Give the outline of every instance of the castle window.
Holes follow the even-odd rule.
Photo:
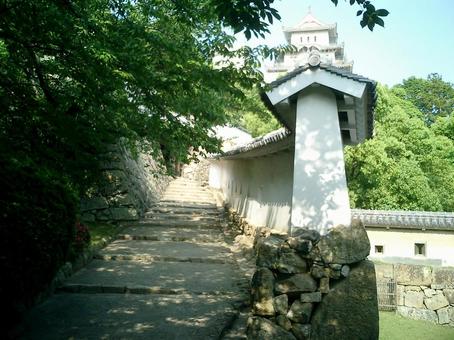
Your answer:
[[[308,43],[310,41],[310,37],[308,35],[307,40]]]
[[[302,44],[303,40],[303,37],[300,37],[300,41]]]
[[[415,243],[414,250],[416,256],[426,256],[426,244],[422,243]]]
[[[317,40],[317,37],[315,35],[314,37],[314,42],[318,41]]]
[[[378,254],[384,254],[384,249],[383,245],[375,245],[375,253]]]

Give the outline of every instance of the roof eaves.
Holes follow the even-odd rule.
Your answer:
[[[271,144],[276,143],[283,140],[291,135],[291,132],[285,128],[281,128],[265,135],[256,138],[250,142],[244,145],[239,146],[231,150],[222,153],[214,156],[217,158],[221,158],[228,157],[264,147]]]

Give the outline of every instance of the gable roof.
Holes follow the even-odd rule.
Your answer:
[[[365,84],[369,100],[367,104],[367,137],[371,137],[373,133],[374,113],[377,97],[376,87],[377,83],[374,81],[361,75],[356,74],[342,68],[335,67],[331,65],[321,63],[315,66],[307,64],[296,69],[288,73],[282,77],[269,84],[271,90],[275,89],[281,85],[296,77],[302,73],[311,70],[315,70],[319,69],[342,78],[353,80],[359,83]],[[280,123],[288,129],[291,129],[280,114],[276,109],[266,92],[261,92],[261,98],[264,103]]]

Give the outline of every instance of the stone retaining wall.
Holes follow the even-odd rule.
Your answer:
[[[142,153],[135,157],[131,154],[124,141],[110,148],[110,151],[102,156],[103,161],[100,166],[103,174],[102,179],[97,188],[92,189],[81,201],[82,220],[87,222],[102,221],[121,221],[136,220],[143,216],[145,210],[154,203],[158,201],[169,182],[170,178],[161,167],[160,163],[155,160],[151,155]]]
[[[256,269],[251,282],[251,293],[252,315],[249,319],[247,333],[249,339],[378,339],[378,311],[374,265],[366,259],[370,249],[370,245],[364,227],[357,222],[351,227],[339,226],[322,238],[315,230],[300,229],[291,236],[284,234],[273,234],[269,228],[256,228],[250,225],[233,210],[228,209],[229,218],[238,235],[235,241],[255,247]]]
[[[406,318],[429,321],[438,324],[454,326],[454,267],[434,267],[417,265],[399,264],[376,264],[378,282],[388,282],[392,280],[396,283],[396,312]]]

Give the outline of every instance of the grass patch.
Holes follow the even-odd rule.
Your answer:
[[[380,312],[380,340],[404,340],[408,339],[415,340],[429,340],[433,339],[440,340],[450,340],[454,339],[454,327],[437,325],[424,321],[406,319],[392,312]]]
[[[100,243],[105,239],[116,236],[122,229],[122,227],[120,226],[115,225],[106,223],[89,223],[88,226],[89,231],[91,236],[90,243],[93,247],[94,246]]]

